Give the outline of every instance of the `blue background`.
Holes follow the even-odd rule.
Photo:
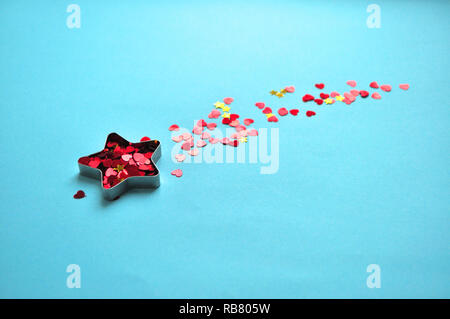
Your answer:
[[[445,1],[376,1],[381,8],[381,29],[366,27],[368,1],[229,1],[161,2],[77,1],[81,8],[81,29],[68,29],[66,23],[68,1],[2,1],[0,7],[0,80],[2,177],[0,251],[0,297],[39,298],[143,297],[148,298],[363,298],[450,297],[449,210],[449,105],[447,100],[449,63],[449,3]],[[176,123],[190,127],[193,120],[207,116],[214,102],[226,96],[234,96],[233,111],[256,120],[254,127],[280,127],[280,169],[275,175],[260,175],[260,164],[181,164],[185,176],[179,179],[169,174],[176,166],[169,155],[173,146],[167,126]],[[101,150],[108,133],[115,131],[133,142],[146,135],[162,141],[161,187],[153,192],[129,192],[113,203],[102,200],[98,181],[78,177],[77,158]],[[358,100],[349,107],[342,103],[320,107],[307,104],[318,113],[313,119],[303,116],[307,108],[300,100],[304,93],[318,94],[313,83],[325,82],[325,91],[348,91],[346,80],[355,79],[363,90],[371,81],[393,84],[392,92],[382,94],[382,100]],[[301,108],[299,117],[288,116],[270,126],[253,103],[263,100],[275,110],[282,106]],[[381,265],[381,289],[368,289],[366,284],[367,264]],[[66,288],[67,264],[78,264],[81,268],[81,289]],[[280,100],[269,95],[268,91],[295,84],[297,92]],[[88,195],[80,201],[71,197],[80,188]],[[412,85],[407,92],[398,89],[399,82]]]

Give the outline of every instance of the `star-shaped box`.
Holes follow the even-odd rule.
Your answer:
[[[79,158],[78,162],[80,174],[86,176],[100,179],[103,195],[106,199],[111,200],[115,199],[130,188],[157,188],[160,184],[160,174],[155,164],[161,156],[161,151],[160,142],[156,140],[143,141],[136,143],[132,143],[126,140],[116,133],[112,133],[108,135],[104,149],[99,152]]]

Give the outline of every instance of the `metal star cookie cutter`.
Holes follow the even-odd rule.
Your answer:
[[[156,140],[151,140],[135,143],[131,143],[116,133],[110,133],[107,138],[104,150],[90,155],[82,157],[78,160],[79,169],[81,175],[93,178],[100,178],[101,187],[104,198],[108,200],[113,200],[131,188],[157,188],[160,184],[160,176],[158,168],[155,164],[161,156],[161,149],[160,142]],[[121,155],[118,159],[111,146],[116,143],[121,147],[131,146],[140,150],[146,151],[146,153],[153,152],[149,159],[151,163],[146,166],[150,166],[154,170],[144,171],[149,175],[141,176],[129,176],[119,182],[115,185],[109,188],[105,188],[104,183],[104,179],[105,173],[108,168],[103,165],[103,161],[95,167],[96,162],[92,163],[92,160],[98,158],[110,159],[112,161],[121,161]],[[123,169],[123,167],[118,168]]]

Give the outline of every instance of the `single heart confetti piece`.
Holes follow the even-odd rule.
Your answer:
[[[356,87],[357,84],[356,81],[352,80],[350,80],[346,82],[348,85],[352,87]]]
[[[185,154],[176,154],[175,157],[178,162],[183,162],[186,158]]]
[[[209,140],[210,145],[211,144],[215,144],[219,142],[220,140],[218,138],[214,138],[212,136]]]
[[[181,136],[184,138],[182,139],[186,141],[192,138],[192,135],[188,132],[183,133]]]
[[[132,157],[132,155],[130,154],[125,154],[120,157],[126,162],[128,162]]]
[[[183,136],[181,135],[177,136],[173,136],[171,139],[175,142],[178,143],[182,141],[183,140]]]
[[[314,96],[310,95],[311,94],[308,94],[304,95],[302,99],[304,103],[305,102],[312,101],[314,100]]]
[[[326,99],[330,97],[330,95],[325,93],[320,93],[320,98],[322,99]]]
[[[403,90],[408,90],[409,88],[409,84],[399,84],[399,88]]]
[[[307,118],[308,117],[314,116],[317,114],[313,111],[308,110],[306,113]]]
[[[80,190],[78,190],[76,194],[73,195],[73,198],[76,199],[80,199],[85,197],[86,196],[84,191]]]
[[[213,130],[217,127],[217,124],[215,123],[208,123],[207,126],[208,129],[212,131]]]
[[[383,85],[382,86],[381,84],[380,89],[386,92],[390,92],[392,88],[391,85],[385,84]]]
[[[356,99],[355,96],[350,93],[346,92],[344,93],[344,97],[353,102]]]
[[[186,142],[182,144],[181,149],[186,150],[184,151],[189,151],[192,147],[192,145],[193,147],[192,142]]]
[[[231,97],[227,97],[223,99],[223,102],[228,105],[229,105],[235,100]]]
[[[221,113],[219,110],[215,109],[213,110],[212,110],[208,116],[208,118],[216,118],[220,117]]]
[[[256,104],[255,102],[255,106],[259,108],[259,109],[263,109],[265,107],[265,103],[261,102],[257,102]]]
[[[296,116],[298,115],[299,111],[298,109],[292,109],[289,111],[291,115]]]
[[[338,92],[334,91],[330,93],[330,97],[333,98],[337,97],[335,96],[340,96],[340,94]]]
[[[174,124],[169,127],[169,131],[178,131],[179,130],[179,126],[175,124]]]
[[[116,176],[118,174],[117,171],[114,170],[114,168],[110,167],[105,171],[105,176],[107,177],[112,176]]]
[[[295,87],[293,86],[286,86],[284,90],[288,93],[294,93],[295,91]]]
[[[248,133],[249,136],[258,136],[258,131],[255,129],[251,129],[253,130],[249,130]]]
[[[369,96],[369,92],[364,90],[361,90],[360,92],[360,96],[363,98],[365,98]]]
[[[232,140],[227,143],[227,144],[231,146],[236,147],[239,145],[239,141],[237,140]]]
[[[315,87],[319,89],[323,89],[325,87],[324,83],[317,83],[319,84],[315,84]]]
[[[360,91],[358,90],[352,89],[351,91],[350,89],[350,94],[351,94],[355,97],[357,97],[360,93]]]
[[[287,109],[283,107],[278,110],[278,114],[281,116],[285,116],[289,113]]]
[[[379,86],[377,82],[376,81],[372,81],[374,82],[371,82],[369,86],[372,88],[377,89],[379,88]]]
[[[274,115],[273,115],[269,117],[268,116],[268,121],[271,122],[278,122],[278,118]]]
[[[211,134],[207,132],[204,132],[202,133],[200,138],[204,140],[207,139],[209,139],[211,136]]]
[[[268,107],[266,107],[262,112],[262,113],[267,114],[268,114],[272,113],[272,109]]]
[[[244,119],[244,124],[247,126],[251,125],[253,122],[254,124],[254,120],[249,118],[245,118],[247,119]]]
[[[314,100],[317,105],[322,105],[324,101],[321,99],[316,99]]]
[[[230,124],[231,120],[228,118],[223,118],[222,120],[222,124],[226,125]]]
[[[151,139],[149,137],[145,136],[141,138],[140,141],[141,142],[150,141]]]
[[[237,125],[235,128],[237,132],[240,132],[246,130],[246,127],[242,125]]]
[[[193,133],[197,135],[200,135],[203,131],[203,127],[197,126],[195,126],[193,130]]]
[[[223,138],[220,140],[223,145],[225,145],[229,143],[230,139],[226,137],[224,138]]]
[[[189,151],[188,152],[189,155],[193,156],[197,156],[199,154],[199,150],[196,148],[194,148]]]
[[[197,143],[197,147],[201,148],[207,145],[207,143],[203,140],[198,140]]]
[[[183,174],[182,170],[180,169],[176,169],[172,171],[171,174],[177,177],[181,177]]]
[[[375,92],[372,94],[372,98],[375,99],[381,99],[381,95],[379,93]]]
[[[235,127],[239,125],[240,124],[239,120],[234,120],[229,123],[229,124],[231,127]]]
[[[240,116],[237,114],[230,114],[230,120],[233,121],[239,118]]]

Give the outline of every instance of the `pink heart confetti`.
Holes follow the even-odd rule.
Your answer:
[[[209,140],[210,145],[211,144],[215,144],[219,142],[220,140],[218,138],[214,138],[212,136]]]
[[[208,144],[203,140],[198,140],[197,143],[197,147],[201,148],[202,147],[206,146]]]
[[[208,129],[212,131],[213,130],[217,127],[217,124],[215,123],[208,123],[207,126]]]
[[[239,132],[247,129],[246,128],[246,127],[242,125],[237,125],[235,128],[237,132]]]
[[[186,158],[187,157],[183,154],[176,154],[175,157],[178,162],[183,162]]]
[[[289,93],[294,93],[295,91],[295,87],[293,86],[287,86],[286,88],[285,86],[285,91]]]
[[[110,168],[107,169],[105,173],[106,178],[107,177],[112,176],[116,176],[117,174],[117,173],[114,169],[110,167]]]
[[[195,126],[193,130],[193,133],[197,135],[198,135],[202,134],[203,130],[203,127],[197,126]]]
[[[372,98],[375,99],[381,99],[381,95],[377,92],[375,92],[372,94]]]
[[[199,150],[197,148],[193,148],[195,149],[192,149],[189,151],[188,152],[189,155],[193,156],[197,156],[199,154]]]
[[[208,118],[214,118],[214,119],[218,118],[221,114],[221,112],[219,110],[215,109],[213,110],[212,110],[208,116]]]
[[[258,131],[256,129],[252,129],[252,130],[247,131],[249,136],[258,136]]]
[[[257,102],[256,104],[255,102],[255,106],[259,108],[259,109],[263,109],[265,107],[265,103],[261,102]]]
[[[171,139],[175,142],[178,143],[182,141],[183,140],[183,136],[181,135],[177,136],[173,136]]]
[[[253,122],[254,124],[254,120],[249,118],[245,118],[247,119],[244,119],[244,124],[247,126],[251,125]]]
[[[333,98],[337,97],[335,96],[340,96],[340,94],[338,92],[334,91],[330,93],[330,97]]]
[[[223,102],[228,105],[232,103],[234,100],[232,97],[227,97],[223,99]]]
[[[399,88],[403,90],[408,90],[410,86],[408,85],[410,84],[399,84]]]
[[[392,88],[391,85],[385,84],[383,85],[382,86],[381,84],[380,89],[386,92],[390,92]]]
[[[210,133],[206,132],[204,132],[202,133],[200,138],[204,140],[205,139],[209,139],[211,137]]]
[[[357,97],[360,93],[360,91],[358,90],[352,89],[354,90],[350,90],[350,93],[355,97]]]
[[[193,145],[192,144],[194,143],[190,142],[186,142],[182,144],[181,149],[186,150],[184,151],[189,151],[192,147]]]
[[[172,171],[171,174],[177,177],[181,177],[183,174],[182,170],[180,169],[176,169]]]
[[[356,81],[352,80],[350,80],[346,82],[348,85],[352,87],[356,87],[357,84]]]
[[[186,141],[192,138],[192,135],[188,132],[183,133],[181,136],[184,138],[182,139]]]
[[[128,162],[132,157],[132,155],[130,154],[123,154],[121,158],[126,162]]]

